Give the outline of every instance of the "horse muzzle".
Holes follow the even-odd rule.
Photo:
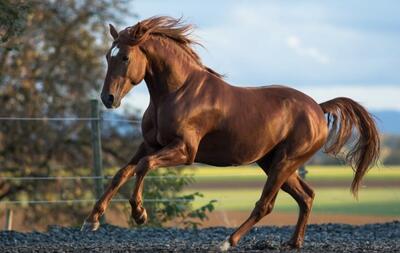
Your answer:
[[[118,108],[120,105],[120,99],[116,98],[114,95],[110,94],[102,94],[101,97],[101,99],[106,108],[110,109],[111,108]]]

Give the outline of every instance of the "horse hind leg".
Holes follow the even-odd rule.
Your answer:
[[[297,169],[313,155],[320,147],[309,142],[295,141],[288,140],[281,144],[267,156],[260,160],[259,164],[268,175],[262,194],[260,198],[248,219],[230,236],[228,241],[219,249],[225,250],[232,246],[236,246],[241,237],[247,233],[256,223],[269,213],[269,208],[275,199],[278,192],[288,179],[295,173]],[[297,234],[301,237],[304,233],[304,229],[301,230],[307,220],[309,212],[305,212],[300,217],[301,221],[297,227],[298,231]]]
[[[265,216],[271,212],[276,196],[278,192],[282,186],[286,181],[296,170],[304,161],[301,159],[286,159],[288,156],[284,149],[277,153],[272,161],[272,165],[269,171],[269,175],[264,187],[262,194],[259,200],[256,204],[249,218],[230,236],[228,241],[223,243],[219,250],[227,250],[231,246],[236,246],[241,237],[247,233],[255,224]]]
[[[295,230],[293,235],[291,239],[283,245],[292,248],[300,248],[304,241],[304,236],[308,219],[311,211],[311,209],[315,194],[313,189],[304,181],[296,174],[294,172],[287,180],[282,186],[281,189],[290,195],[297,203],[299,207],[299,214]],[[258,164],[264,171],[268,176],[271,163],[271,154],[258,161]]]
[[[236,242],[231,240],[233,239],[231,237],[228,237],[219,245],[219,249],[218,250],[223,252],[228,250],[231,246],[236,246],[238,241],[241,238],[237,238],[236,241]],[[263,215],[263,217],[267,215],[272,212],[275,202],[277,195],[278,194],[275,194],[270,203],[266,206],[264,211],[262,212],[266,214]],[[256,207],[258,205],[259,201],[256,203]],[[261,218],[255,222],[258,222],[262,217]],[[253,211],[254,213],[254,210]]]
[[[281,188],[295,199],[299,206],[299,214],[298,219],[294,233],[292,237],[289,241],[284,244],[284,246],[288,246],[291,248],[300,248],[303,244],[306,227],[308,219],[310,214],[313,201],[315,195],[314,192],[310,186],[295,174],[293,174],[284,184]]]
[[[300,248],[302,245],[304,240],[304,236],[308,219],[310,214],[313,201],[315,194],[312,188],[296,174],[292,174],[288,179],[282,186],[281,189],[286,192],[295,199],[299,207],[299,214],[295,230],[293,235],[291,239],[283,245],[292,248]],[[268,175],[270,170],[272,153],[260,160],[258,164],[264,171]]]

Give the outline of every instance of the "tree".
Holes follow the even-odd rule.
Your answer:
[[[26,18],[28,14],[29,10],[29,5],[25,1],[21,1],[15,0],[11,2],[7,0],[2,0],[0,3],[0,43],[6,42],[9,38],[20,34],[24,29],[26,25]]]
[[[1,28],[6,37],[2,37],[0,52],[0,117],[90,117],[89,98],[97,95],[103,82],[105,66],[103,57],[111,43],[107,25],[111,23],[121,23],[119,18],[134,14],[125,11],[129,9],[125,0],[68,0],[64,1],[40,0],[29,2],[29,8],[24,1],[18,1],[11,4],[7,1],[0,4],[11,10],[10,15],[17,23],[7,20],[8,16],[1,16]],[[85,121],[67,121],[63,122],[45,121],[0,121],[0,167],[2,176],[91,175],[91,158],[90,123]],[[29,199],[53,199],[93,198],[92,193],[93,186],[91,180],[61,181],[18,181],[0,180],[0,199],[19,199],[29,197]],[[122,126],[103,122],[103,153],[106,167],[116,167],[125,163],[132,155],[140,141],[137,137],[136,126],[129,125],[123,126],[129,131],[120,131]],[[33,222],[39,219],[50,223],[63,219],[77,225],[89,211],[90,205],[70,205],[68,210],[73,212],[64,212],[65,206],[51,206],[33,205],[26,220]],[[128,115],[128,118],[135,119],[137,115]]]

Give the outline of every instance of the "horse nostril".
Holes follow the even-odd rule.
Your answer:
[[[114,96],[113,95],[109,95],[108,98],[108,104],[112,105],[114,101]]]

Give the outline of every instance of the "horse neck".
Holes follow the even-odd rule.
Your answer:
[[[145,50],[148,60],[148,65],[145,77],[145,81],[149,91],[152,102],[156,103],[166,95],[174,92],[179,89],[184,85],[187,85],[187,81],[194,72],[201,70],[201,68],[184,50],[177,45],[171,44],[175,42],[166,41],[168,39],[155,39],[148,41]]]

